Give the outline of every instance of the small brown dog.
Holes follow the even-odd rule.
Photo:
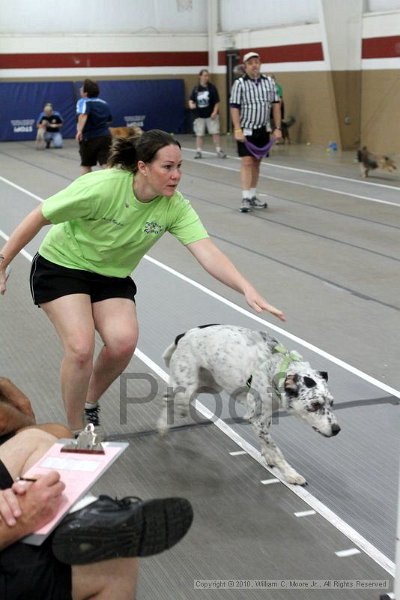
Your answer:
[[[370,170],[379,169],[392,173],[397,167],[393,160],[387,156],[381,155],[375,155],[368,151],[367,147],[363,146],[357,153],[357,159],[360,164],[361,173],[363,178],[367,178]]]
[[[143,132],[141,128],[135,125],[125,127],[111,127],[109,128],[111,136],[114,138],[118,137],[122,138],[135,137],[139,137]]]
[[[46,145],[45,138],[46,127],[43,123],[38,126],[35,145],[37,150],[41,150],[45,149]]]

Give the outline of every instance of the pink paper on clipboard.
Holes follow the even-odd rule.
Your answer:
[[[23,476],[34,477],[52,470],[58,471],[66,487],[63,493],[63,500],[57,515],[46,525],[22,540],[27,544],[40,545],[53,530],[62,518],[79,499],[87,492],[116,459],[128,446],[128,442],[103,442],[104,454],[94,454],[74,452],[61,452],[62,447],[72,440],[61,440],[53,445],[39,461],[26,472]]]

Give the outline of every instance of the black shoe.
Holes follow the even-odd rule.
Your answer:
[[[89,409],[85,408],[84,411],[86,423],[87,424],[93,424],[94,427],[100,427],[100,419],[99,415],[100,411],[100,407],[99,404],[97,404],[92,406],[94,407]]]
[[[140,557],[154,555],[172,547],[185,536],[191,525],[193,518],[193,512],[190,502],[183,498],[167,498],[144,501],[134,497],[127,497],[120,500],[101,495],[95,502],[73,513],[67,515],[55,531],[52,542],[54,555],[61,562],[68,564],[86,564],[121,557]]]
[[[49,149],[50,147],[51,141],[46,141],[46,149]]]

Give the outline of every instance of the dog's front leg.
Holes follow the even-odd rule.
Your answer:
[[[173,416],[174,408],[173,395],[171,395],[169,387],[167,391],[164,395],[162,400],[163,404],[161,413],[157,422],[157,429],[160,435],[167,435],[171,422],[173,422]],[[172,420],[171,417],[171,410],[172,412]]]
[[[271,415],[262,415],[257,418],[250,418],[250,421],[255,429],[260,440],[261,446],[261,454],[269,466],[278,468],[286,482],[291,484],[302,485],[306,484],[305,478],[298,473],[286,460],[282,452],[272,439],[269,430],[271,423]]]
[[[163,400],[163,406],[162,411],[157,423],[158,432],[162,435],[167,434],[169,427],[174,424],[176,411],[182,418],[188,415],[191,396],[187,389],[181,386],[175,387],[168,387],[167,391],[164,395]]]

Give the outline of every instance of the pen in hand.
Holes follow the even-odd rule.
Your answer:
[[[35,482],[38,480],[34,478],[22,477],[17,477],[15,481],[18,482],[22,481],[29,482]]]

